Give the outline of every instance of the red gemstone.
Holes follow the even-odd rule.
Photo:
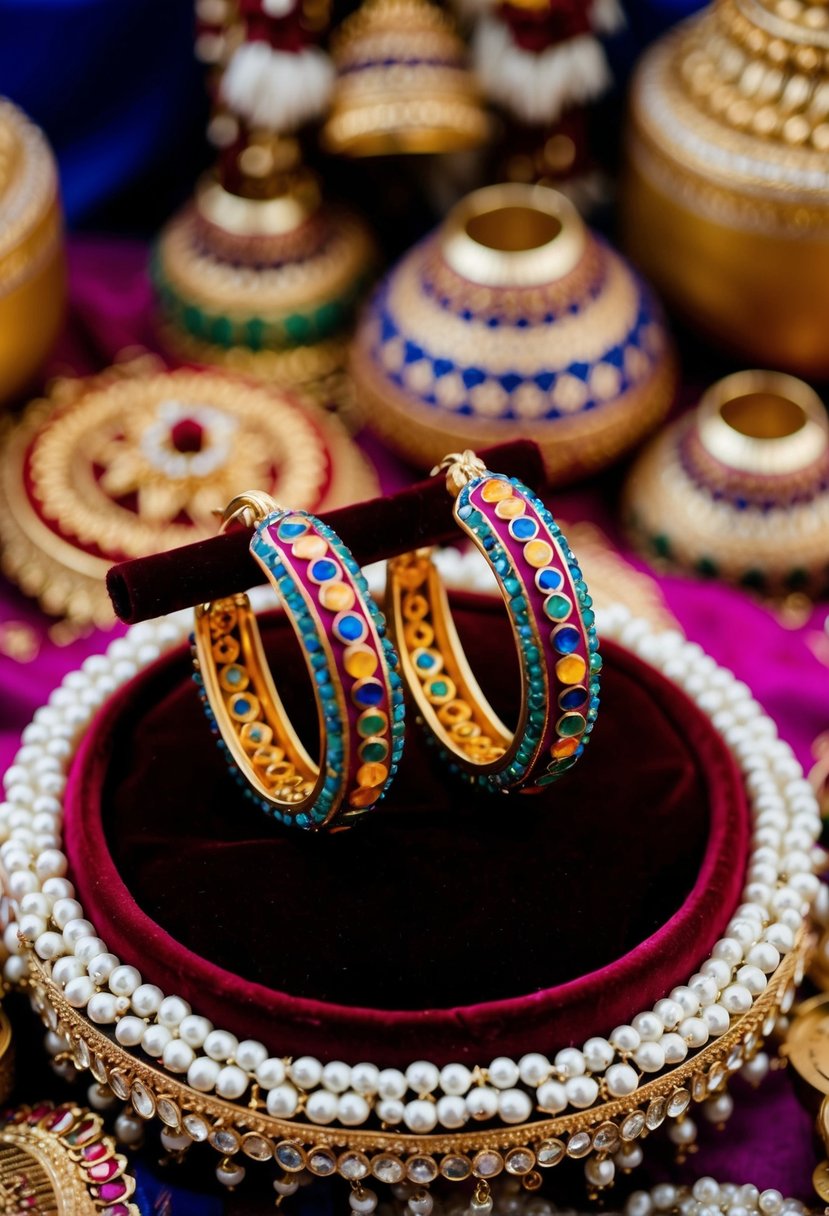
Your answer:
[[[103,1216],[129,1216],[129,1209],[127,1205],[119,1203],[107,1207],[103,1209]]]
[[[126,1183],[122,1178],[114,1181],[104,1183],[98,1190],[98,1194],[103,1201],[111,1203],[124,1197],[127,1192],[127,1187]]]
[[[108,1149],[105,1144],[97,1143],[83,1149],[83,1156],[88,1161],[95,1161],[106,1155]]]
[[[121,1168],[118,1162],[114,1159],[110,1159],[91,1166],[88,1172],[90,1178],[97,1182],[106,1182],[119,1173]]]
[[[204,439],[204,429],[199,422],[191,418],[185,418],[174,425],[171,430],[170,435],[173,447],[180,453],[195,453],[202,450]]]

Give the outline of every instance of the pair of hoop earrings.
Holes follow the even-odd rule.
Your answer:
[[[285,510],[264,494],[250,492],[233,499],[223,514],[223,527],[236,521],[253,527],[250,551],[275,590],[299,640],[312,681],[319,724],[319,757],[313,760],[294,729],[274,683],[248,596],[238,595],[199,606],[195,611],[194,660],[204,706],[235,776],[249,797],[280,822],[311,830],[347,828],[384,798],[397,770],[404,746],[406,690],[422,727],[431,734],[450,769],[481,790],[538,793],[576,764],[597,719],[601,662],[590,597],[577,561],[552,516],[532,491],[514,479],[491,472],[473,452],[448,455],[434,473],[444,473],[459,528],[473,541],[492,569],[507,607],[518,654],[521,679],[521,712],[514,731],[500,720],[476,681],[459,640],[447,596],[429,549],[391,560],[388,570],[387,612],[393,643],[356,560],[336,534],[321,520],[305,512]]]

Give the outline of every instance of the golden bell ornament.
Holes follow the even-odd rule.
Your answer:
[[[334,39],[332,52],[337,72],[331,111],[322,131],[322,142],[330,152],[358,157],[395,154],[448,152],[474,147],[487,140],[489,124],[476,81],[466,65],[466,49],[447,13],[425,0],[368,0],[344,22]]]
[[[631,470],[625,492],[623,512],[629,532],[640,550],[655,564],[737,584],[775,597],[798,591],[820,596],[829,586],[829,423],[821,401],[806,383],[782,372],[742,371],[718,381],[705,393],[696,409],[667,428],[648,445]]]
[[[353,316],[375,266],[375,249],[368,229],[355,214],[321,200],[317,178],[299,165],[296,141],[264,134],[244,149],[240,156],[246,193],[231,193],[215,175],[208,175],[197,188],[194,200],[166,225],[151,262],[163,345],[172,355],[190,362],[222,366],[288,388],[301,388],[327,406],[347,407],[350,391],[343,373]]]
[[[628,168],[622,196],[622,222],[627,250],[666,298],[711,338],[752,358],[817,378],[829,375],[826,320],[829,315],[829,7],[821,0],[720,0],[670,33],[645,53],[634,79],[628,138]]]
[[[521,437],[533,438],[542,448],[550,478],[558,483],[572,481],[608,464],[639,441],[663,419],[671,404],[674,382],[673,356],[657,303],[620,255],[587,228],[568,199],[547,187],[513,183],[484,188],[464,198],[431,236],[413,248],[387,275],[363,315],[352,348],[351,368],[358,400],[371,427],[404,456],[428,470],[448,451],[477,448]]]
[[[65,299],[65,268],[62,241],[62,223],[56,164],[42,132],[15,106],[0,97],[0,403],[11,398],[25,388],[39,368],[57,336],[63,315]]]

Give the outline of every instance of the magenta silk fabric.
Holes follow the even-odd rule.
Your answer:
[[[659,580],[667,603],[689,637],[748,684],[806,768],[811,764],[811,741],[829,726],[829,639],[823,629],[827,607],[816,608],[805,627],[786,629],[771,611],[736,590],[673,578]],[[701,1149],[683,1168],[674,1167],[667,1149],[652,1143],[648,1169],[636,1178],[643,1186],[656,1175],[678,1180],[710,1173],[722,1181],[750,1182],[810,1199],[810,1176],[817,1158],[812,1142],[810,1117],[800,1108],[786,1074],[772,1076],[754,1096],[739,1081],[732,1090],[737,1107],[724,1136],[716,1133],[696,1111]],[[98,371],[129,346],[154,347],[145,246],[107,239],[76,238],[70,247],[71,307],[66,331],[47,369],[50,374]],[[0,587],[0,765],[11,763],[22,729],[65,673],[105,647],[112,635],[96,633],[63,646],[51,639],[48,622],[33,604],[5,582]],[[610,502],[600,485],[592,485],[554,497],[549,506],[566,519],[593,518],[619,543]],[[376,464],[385,490],[401,486],[411,475],[408,470],[369,439],[364,446]],[[19,624],[31,632],[37,654],[27,663],[9,657],[10,640]]]

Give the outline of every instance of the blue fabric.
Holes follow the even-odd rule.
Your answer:
[[[151,182],[151,210],[168,209],[174,202],[156,196],[176,193],[187,169],[190,182],[203,156],[203,128],[206,105],[202,70],[193,57],[193,0],[0,0],[0,92],[13,100],[44,129],[58,156],[65,208],[70,224],[95,221],[99,212],[138,183]],[[140,229],[140,200],[135,199],[136,227]]]

